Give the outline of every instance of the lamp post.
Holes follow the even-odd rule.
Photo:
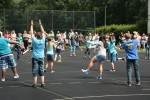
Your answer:
[[[147,32],[150,33],[150,0],[148,0],[148,23],[147,28]]]

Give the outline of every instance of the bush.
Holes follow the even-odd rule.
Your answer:
[[[127,32],[129,31],[132,32],[136,30],[137,30],[136,25],[137,24],[125,25],[116,25],[112,24],[114,25],[104,26],[96,28],[96,32],[99,33],[109,33],[113,32],[114,33]]]

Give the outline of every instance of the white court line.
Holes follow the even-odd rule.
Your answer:
[[[150,96],[150,94],[126,94],[122,95],[107,95],[95,96],[91,96],[77,97],[68,98],[58,99],[52,99],[55,100],[68,100],[81,99],[91,99],[92,100],[92,98],[100,98],[113,97],[125,97],[138,96]]]
[[[61,85],[63,83],[50,83],[48,84],[55,85]]]
[[[150,91],[150,89],[141,89],[145,91]]]
[[[20,87],[22,86],[8,86],[14,88]]]
[[[96,84],[101,82],[86,82],[90,84]]]
[[[83,82],[70,82],[67,84],[81,84]]]
[[[2,88],[4,87],[0,87],[0,89]]]

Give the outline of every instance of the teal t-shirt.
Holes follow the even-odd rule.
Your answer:
[[[107,47],[110,53],[112,53],[116,54],[117,52],[115,48],[115,42],[111,43],[112,42],[107,42]]]
[[[44,54],[45,42],[45,36],[43,35],[42,39],[38,40],[40,39],[35,38],[35,36],[33,36],[32,41],[32,46],[33,44],[32,48],[33,46],[32,57],[35,58],[44,58]]]
[[[48,43],[47,45],[47,53],[45,54],[49,54],[53,55],[54,54],[53,45],[51,44],[48,48]]]
[[[10,40],[6,38],[2,38],[4,37],[0,38],[0,55],[4,55],[12,52],[11,51],[11,50],[8,45],[10,42]]]

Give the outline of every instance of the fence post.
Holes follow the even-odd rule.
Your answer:
[[[4,33],[5,31],[5,25],[6,27],[5,23],[6,25],[5,20],[6,22],[5,15],[5,8],[3,9],[4,17]]]
[[[72,28],[74,31],[74,10],[73,13],[73,28]]]
[[[51,28],[53,31],[53,13],[54,11],[52,9],[51,13],[52,11],[52,20],[51,18],[52,22],[51,24],[52,24]]]
[[[147,32],[150,33],[150,0],[148,0],[148,19],[147,28]]]

